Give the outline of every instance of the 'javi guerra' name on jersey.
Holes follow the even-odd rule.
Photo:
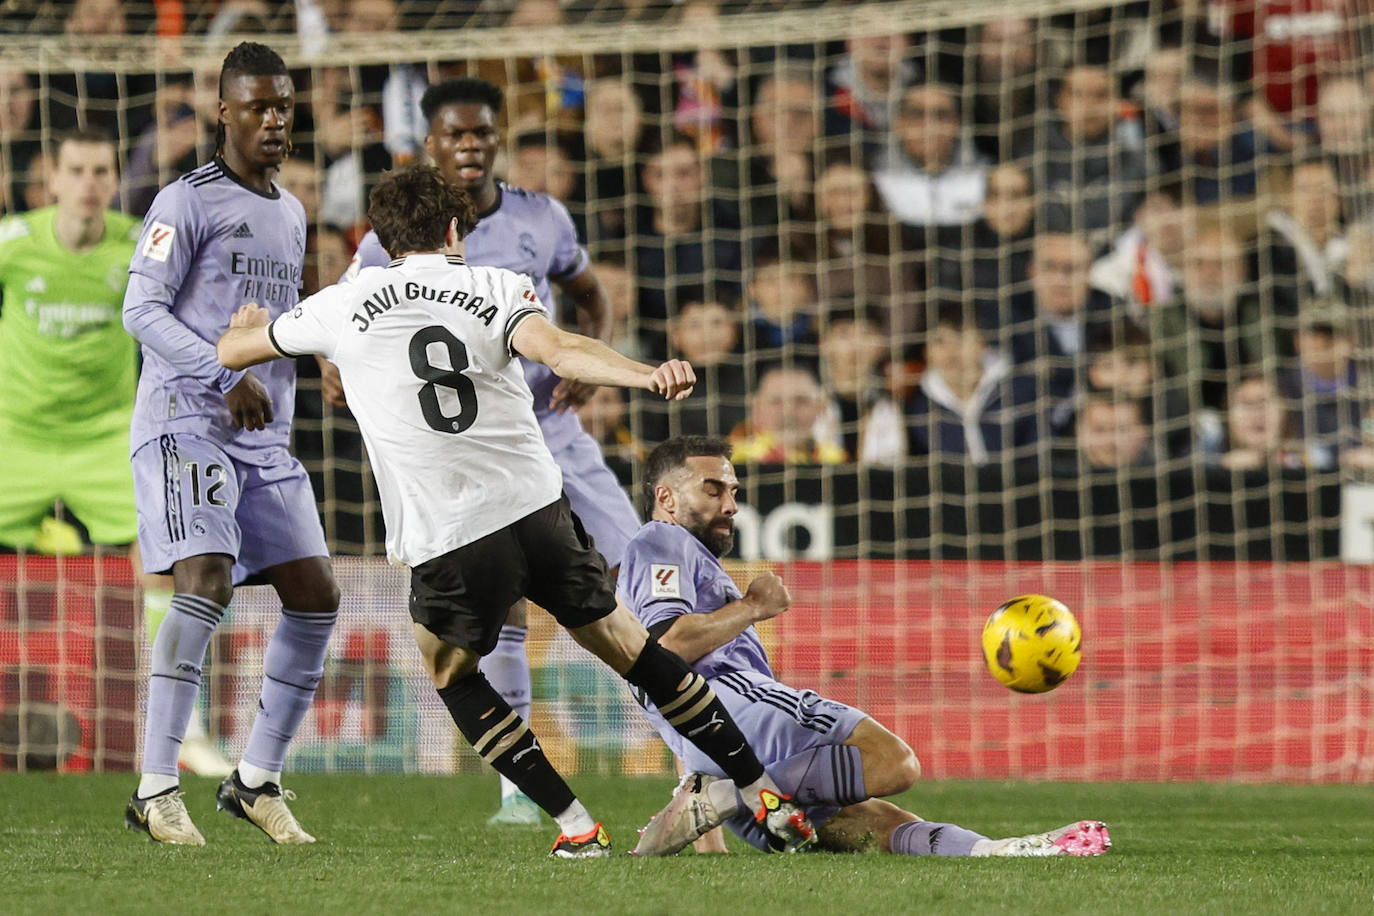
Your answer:
[[[497,305],[487,303],[482,295],[474,295],[462,289],[433,288],[416,282],[406,282],[402,288],[405,301],[426,301],[441,305],[450,305],[483,321],[484,325],[490,326],[497,313]],[[379,289],[363,302],[362,308],[351,315],[351,320],[357,325],[359,332],[367,332],[373,320],[401,304],[402,298],[396,291],[394,284],[389,284]],[[393,261],[391,266],[398,266],[402,261]]]

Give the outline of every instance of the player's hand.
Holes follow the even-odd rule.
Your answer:
[[[260,306],[255,303],[249,303],[242,305],[230,318],[230,328],[254,328],[267,326],[270,322],[270,314],[267,309]]]
[[[549,405],[551,410],[560,413],[570,410],[575,412],[587,403],[597,390],[597,386],[574,380],[564,379],[555,387]]]
[[[663,395],[666,400],[683,400],[691,394],[696,382],[696,376],[689,361],[673,359],[662,364],[651,374],[649,390]]]
[[[251,430],[262,430],[274,417],[271,399],[264,385],[250,372],[245,372],[239,383],[226,394],[226,402],[236,428]]]
[[[347,403],[338,367],[322,357],[316,356],[321,375],[321,391],[323,399],[334,407],[346,407]]]
[[[774,573],[768,571],[752,580],[744,596],[744,600],[753,608],[755,621],[765,620],[779,615],[789,609],[792,599],[784,581]]]

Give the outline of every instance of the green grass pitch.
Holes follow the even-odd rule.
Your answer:
[[[297,776],[287,783],[300,794],[292,809],[321,841],[312,847],[274,847],[257,829],[213,810],[214,781],[185,778],[189,810],[210,844],[202,849],[163,847],[122,826],[122,809],[136,779],[128,775],[74,776],[0,774],[0,913],[372,913],[807,914],[914,913],[1285,914],[1374,912],[1374,787],[925,782],[899,800],[915,812],[999,836],[1052,827],[1085,816],[1108,821],[1116,846],[1098,859],[1000,860],[920,859],[875,854],[765,856],[732,843],[732,855],[639,861],[627,855],[638,827],[665,801],[671,785],[663,779],[579,777],[571,781],[595,816],[604,819],[618,847],[612,860],[565,862],[546,858],[556,828],[486,828],[495,793],[495,777]]]

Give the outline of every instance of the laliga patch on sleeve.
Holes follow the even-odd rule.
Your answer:
[[[681,598],[680,579],[680,567],[676,565],[656,564],[651,564],[652,590],[652,597],[662,597]]]
[[[176,232],[176,228],[154,220],[149,228],[143,247],[142,254],[149,259],[161,262],[166,262],[171,252],[172,245]]]

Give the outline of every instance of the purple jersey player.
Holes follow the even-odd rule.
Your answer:
[[[218,787],[218,807],[261,827],[276,843],[314,843],[290,814],[280,782],[287,748],[308,708],[323,670],[326,644],[337,614],[338,593],[308,476],[287,450],[294,397],[295,369],[288,361],[252,373],[223,370],[213,345],[241,304],[256,302],[276,315],[296,307],[303,265],[306,224],[302,205],[271,181],[287,151],[294,110],[293,84],[280,57],[264,45],[246,42],[230,51],[221,70],[218,156],[161,190],[151,208],[134,258],[124,303],[124,325],[141,342],[144,362],[131,431],[140,548],[148,572],[172,572],[176,593],[153,646],[141,781],[126,811],[126,822],[161,842],[203,846],[204,838],[190,820],[179,792],[177,752],[195,704],[206,647],[238,583],[271,583],[283,602],[282,617],[266,648],[259,709],[240,766]]]
[[[851,850],[875,841],[887,852],[911,855],[1012,856],[1097,855],[1111,846],[1104,824],[1083,820],[1046,833],[994,840],[952,824],[928,822],[878,797],[907,791],[920,773],[911,747],[859,709],[780,682],[774,676],[753,624],[785,612],[792,601],[782,580],[771,572],[755,578],[742,594],[717,559],[732,548],[738,484],[726,439],[682,436],[658,445],[646,461],[645,478],[653,498],[652,518],[629,543],[619,579],[620,596],[664,647],[680,656],[711,684],[781,790],[807,806],[822,849]],[[682,738],[646,700],[651,721],[688,770],[670,804],[645,827],[636,854],[672,855],[721,822],[754,846],[769,849],[768,838],[759,830],[735,788],[692,742]]]
[[[554,320],[558,320],[557,302],[550,281],[575,301],[579,328],[587,336],[604,339],[609,335],[613,318],[611,305],[592,269],[565,206],[547,195],[516,188],[497,181],[492,171],[501,140],[496,124],[503,104],[501,88],[482,79],[460,78],[433,85],[424,95],[420,106],[429,126],[425,147],[447,182],[468,192],[478,210],[478,224],[465,240],[468,264],[505,268],[531,277],[536,293]],[[584,430],[573,409],[585,402],[595,388],[559,379],[545,366],[522,359],[542,434],[563,476],[563,486],[571,506],[613,572],[620,565],[626,544],[640,526],[633,506],[609,468],[596,441]],[[523,602],[512,609],[495,651],[483,659],[482,669],[505,699],[523,716],[530,714],[530,668],[525,652],[526,619]],[[539,809],[502,778],[502,809],[489,821],[495,824],[537,824]],[[346,278],[369,266],[386,266],[390,259],[372,231],[363,238]],[[325,366],[326,391],[337,390],[337,371]]]

